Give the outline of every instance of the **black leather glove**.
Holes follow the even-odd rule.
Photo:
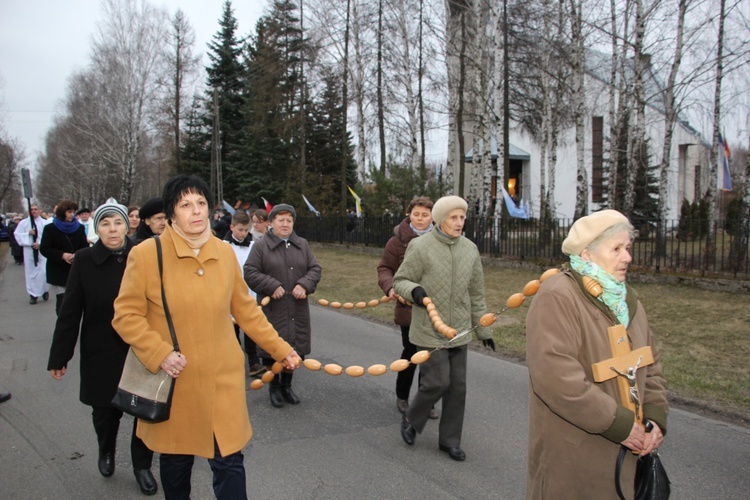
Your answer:
[[[423,301],[427,296],[426,292],[422,287],[418,286],[412,292],[413,303],[421,307],[425,307]]]
[[[491,338],[489,339],[487,339],[483,340],[483,344],[484,346],[492,349],[492,351],[496,352],[495,343],[493,339]]]

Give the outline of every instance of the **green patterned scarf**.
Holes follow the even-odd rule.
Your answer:
[[[611,310],[619,321],[627,328],[629,321],[629,310],[626,300],[627,290],[624,282],[619,281],[596,264],[594,262],[585,260],[579,256],[571,255],[570,260],[571,268],[583,276],[587,276],[593,279],[602,286],[603,292],[597,299],[602,302]]]

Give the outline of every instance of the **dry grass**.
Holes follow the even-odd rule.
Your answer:
[[[682,285],[638,284],[634,285],[648,314],[651,325],[661,349],[664,369],[672,395],[741,419],[750,420],[750,300],[747,294],[707,291]],[[366,301],[383,296],[378,287],[376,268],[380,253],[366,254],[353,252],[340,248],[315,246],[313,250],[323,269],[323,278],[314,297],[343,302]],[[511,294],[521,291],[528,281],[538,278],[539,272],[526,269],[485,266],[486,303],[491,310],[499,310]],[[525,319],[527,304],[502,314],[493,331],[501,354],[517,360],[525,360]],[[350,311],[354,314],[383,322],[393,323],[393,305],[388,304],[377,307]]]

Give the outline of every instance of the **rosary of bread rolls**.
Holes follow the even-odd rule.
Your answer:
[[[388,296],[384,296],[380,299],[373,299],[368,302],[363,301],[354,303],[350,302],[340,303],[342,302],[332,302],[325,299],[319,299],[318,302],[320,306],[328,306],[335,309],[339,309],[341,308],[349,310],[354,308],[361,309],[368,307],[376,307],[382,303],[386,303],[391,300]],[[271,297],[265,296],[260,302],[261,307],[270,304]],[[410,304],[399,296],[397,296],[398,300],[406,304]]]
[[[539,279],[530,281],[524,286],[523,291],[512,295],[507,299],[505,307],[499,311],[486,313],[480,318],[479,325],[459,333],[441,320],[439,313],[429,297],[424,298],[424,303],[435,329],[444,336],[449,339],[447,344],[430,350],[423,350],[416,353],[409,359],[399,359],[393,362],[388,367],[384,364],[375,364],[366,369],[361,366],[353,365],[346,368],[334,363],[330,363],[323,366],[321,362],[311,358],[306,359],[300,363],[309,370],[318,371],[322,370],[329,375],[337,376],[343,373],[355,378],[362,376],[366,373],[372,376],[380,376],[388,371],[399,372],[404,370],[411,364],[417,365],[426,362],[432,353],[445,347],[457,336],[462,336],[471,332],[479,326],[488,327],[495,323],[498,316],[509,309],[516,308],[522,305],[526,298],[536,294],[542,282],[551,276],[559,272],[560,268],[551,268],[544,272]],[[348,309],[371,307],[391,301],[389,297],[385,296],[380,299],[374,299],[368,302],[347,303],[333,302],[323,299],[318,300],[319,305]],[[265,372],[260,379],[254,379],[250,384],[250,389],[259,390],[285,368],[285,363],[275,362],[269,371]],[[587,277],[583,277],[584,286],[589,293],[596,297],[602,293],[601,285]],[[261,305],[267,305],[270,300],[268,296],[261,301]],[[399,301],[409,304],[403,298],[398,297]]]

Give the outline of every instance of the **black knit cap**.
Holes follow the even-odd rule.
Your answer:
[[[157,197],[149,200],[140,208],[139,213],[139,218],[144,219],[149,218],[159,213],[164,213],[164,205],[163,201],[161,197]]]

